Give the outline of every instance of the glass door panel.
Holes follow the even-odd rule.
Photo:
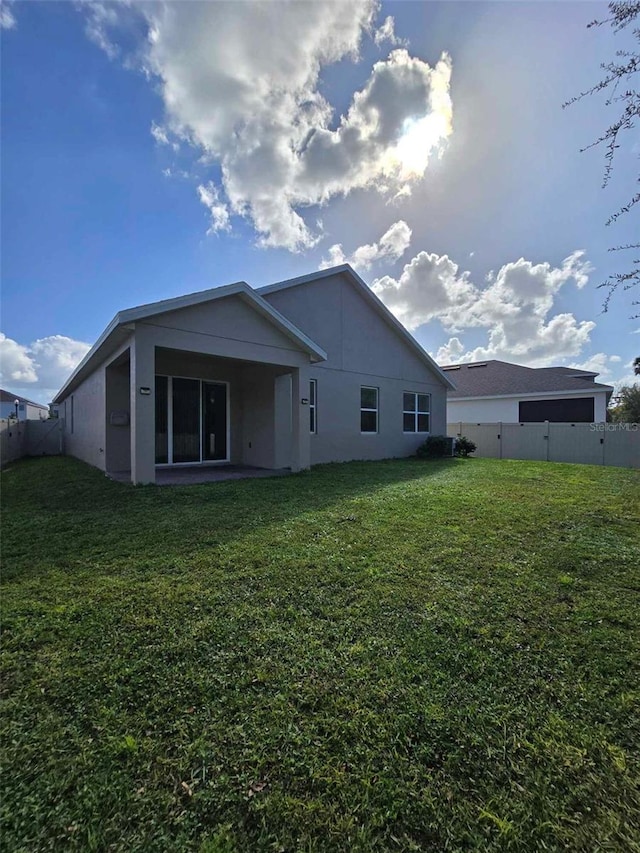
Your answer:
[[[202,422],[203,444],[203,460],[227,460],[227,388],[226,384],[202,382]]]
[[[200,380],[173,378],[172,412],[173,418],[173,463],[200,462]]]
[[[156,464],[167,464],[168,458],[168,377],[164,376],[155,376],[155,460]]]

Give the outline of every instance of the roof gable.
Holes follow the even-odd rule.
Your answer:
[[[265,300],[245,282],[237,282],[230,285],[219,287],[139,306],[119,312],[113,319],[55,397],[54,402],[59,402],[99,366],[118,345],[123,343],[134,328],[135,323],[179,310],[209,303],[231,296],[237,296],[272,324],[301,350],[309,355],[311,361],[322,361],[326,359],[326,352]]]
[[[258,293],[262,296],[267,296],[285,290],[314,282],[337,275],[342,275],[353,287],[362,298],[374,309],[377,314],[403,341],[413,352],[434,374],[447,388],[452,390],[456,388],[455,382],[445,374],[432,358],[381,301],[359,275],[348,264],[344,264],[259,288]]]

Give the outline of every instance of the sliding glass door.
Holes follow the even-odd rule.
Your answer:
[[[155,422],[156,464],[192,464],[209,461],[226,461],[228,457],[228,411],[227,398],[228,386],[224,383],[215,383],[189,378],[157,376],[155,386]]]
[[[185,379],[173,377],[172,410],[173,421],[172,426],[172,435],[173,463],[192,463],[201,461],[200,452],[200,380]]]
[[[169,379],[165,376],[155,376],[155,460],[156,464],[165,464],[169,462],[169,428],[168,405],[168,385]]]
[[[227,456],[227,386],[217,383],[202,382],[202,424],[203,446],[202,452],[203,460],[225,460]]]

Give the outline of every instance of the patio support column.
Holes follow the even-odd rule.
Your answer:
[[[309,396],[309,367],[305,366],[292,370],[292,431],[291,470],[294,472],[310,468],[310,429],[308,400]],[[301,399],[306,399],[308,403],[302,404]]]
[[[133,341],[130,350],[130,396],[131,444],[131,479],[134,484],[155,483],[155,347],[151,338],[151,330],[144,326],[136,324]]]

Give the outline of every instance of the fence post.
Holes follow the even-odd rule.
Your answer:
[[[503,422],[499,422],[498,426],[499,428],[499,433],[498,437],[499,441],[499,458],[502,459],[503,457]]]
[[[546,436],[545,434],[546,452],[546,461],[549,462],[550,451],[549,447],[551,439],[550,434],[549,422],[548,419],[545,423],[545,430]]]

